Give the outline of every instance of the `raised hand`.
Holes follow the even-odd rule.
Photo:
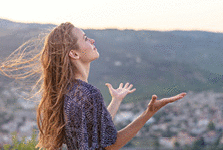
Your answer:
[[[155,95],[153,95],[151,100],[149,104],[148,103],[147,111],[148,113],[153,114],[154,114],[160,109],[164,106],[168,104],[169,103],[171,103],[183,98],[185,95],[186,97],[186,93],[181,93],[177,95],[169,98],[164,98],[160,100],[157,100],[157,96]]]
[[[126,95],[130,93],[132,93],[136,90],[135,88],[131,90],[131,89],[133,86],[131,83],[129,86],[129,82],[128,84],[127,82],[123,88],[123,83],[120,83],[119,88],[115,89],[114,89],[110,83],[106,83],[105,85],[109,88],[109,91],[112,97],[112,98],[116,99],[123,100]]]

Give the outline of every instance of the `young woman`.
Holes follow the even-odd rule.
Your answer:
[[[39,55],[42,66],[42,98],[38,106],[37,113],[37,123],[40,131],[39,134],[39,142],[36,147],[49,149],[50,150],[60,149],[65,142],[69,150],[104,150],[118,150],[131,140],[147,121],[149,119],[161,108],[167,104],[183,98],[187,93],[182,93],[173,97],[157,100],[157,96],[153,95],[151,100],[146,109],[139,117],[123,129],[119,131],[117,131],[112,121],[122,101],[127,94],[132,93],[136,90],[132,84],[126,83],[124,86],[121,82],[118,89],[114,89],[110,83],[106,84],[112,97],[111,103],[106,109],[100,90],[88,83],[88,79],[91,62],[99,58],[99,54],[94,44],[96,42],[92,39],[87,37],[85,33],[79,28],[75,27],[70,23],[63,23],[56,27],[47,37],[45,41],[44,47]]]

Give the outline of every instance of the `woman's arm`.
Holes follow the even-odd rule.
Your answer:
[[[158,96],[154,95],[153,94],[152,99],[148,105],[147,109],[135,120],[124,128],[122,130],[118,131],[117,138],[116,142],[113,145],[106,147],[106,150],[117,150],[121,148],[131,140],[144,125],[159,109],[166,105],[166,104],[171,103],[182,98],[186,95],[186,93],[182,93],[173,97],[167,98],[165,98],[160,100],[156,100]]]
[[[124,87],[123,88],[123,83],[120,83],[119,88],[115,89],[113,88],[111,84],[107,83],[105,84],[109,89],[109,91],[112,97],[112,98],[111,102],[107,108],[112,117],[112,121],[113,120],[117,112],[122,101],[127,94],[132,93],[136,90],[135,88],[131,90],[131,89],[133,86],[132,84],[126,83]]]
[[[146,111],[144,112],[136,119],[131,123],[121,130],[119,130],[117,134],[117,138],[116,142],[112,145],[105,148],[107,150],[118,150],[128,143],[137,133],[152,116],[152,113],[151,115],[147,115]]]
[[[112,116],[112,120],[113,120],[117,112],[122,101],[122,100],[116,98],[112,98],[112,99],[108,107],[107,108],[107,109],[111,115]]]

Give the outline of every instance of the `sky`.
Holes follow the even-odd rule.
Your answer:
[[[59,0],[37,0],[1,0],[0,5],[0,18],[7,19],[18,22],[52,23],[58,25],[64,22],[71,22],[77,27],[85,29],[103,29],[107,28],[128,29],[140,30],[144,29],[149,30],[159,30],[163,31],[176,30],[199,30],[217,32],[223,33],[223,0]]]

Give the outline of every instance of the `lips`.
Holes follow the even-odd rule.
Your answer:
[[[92,46],[93,46],[93,50],[97,50],[96,46],[95,48],[95,43],[93,43]]]

